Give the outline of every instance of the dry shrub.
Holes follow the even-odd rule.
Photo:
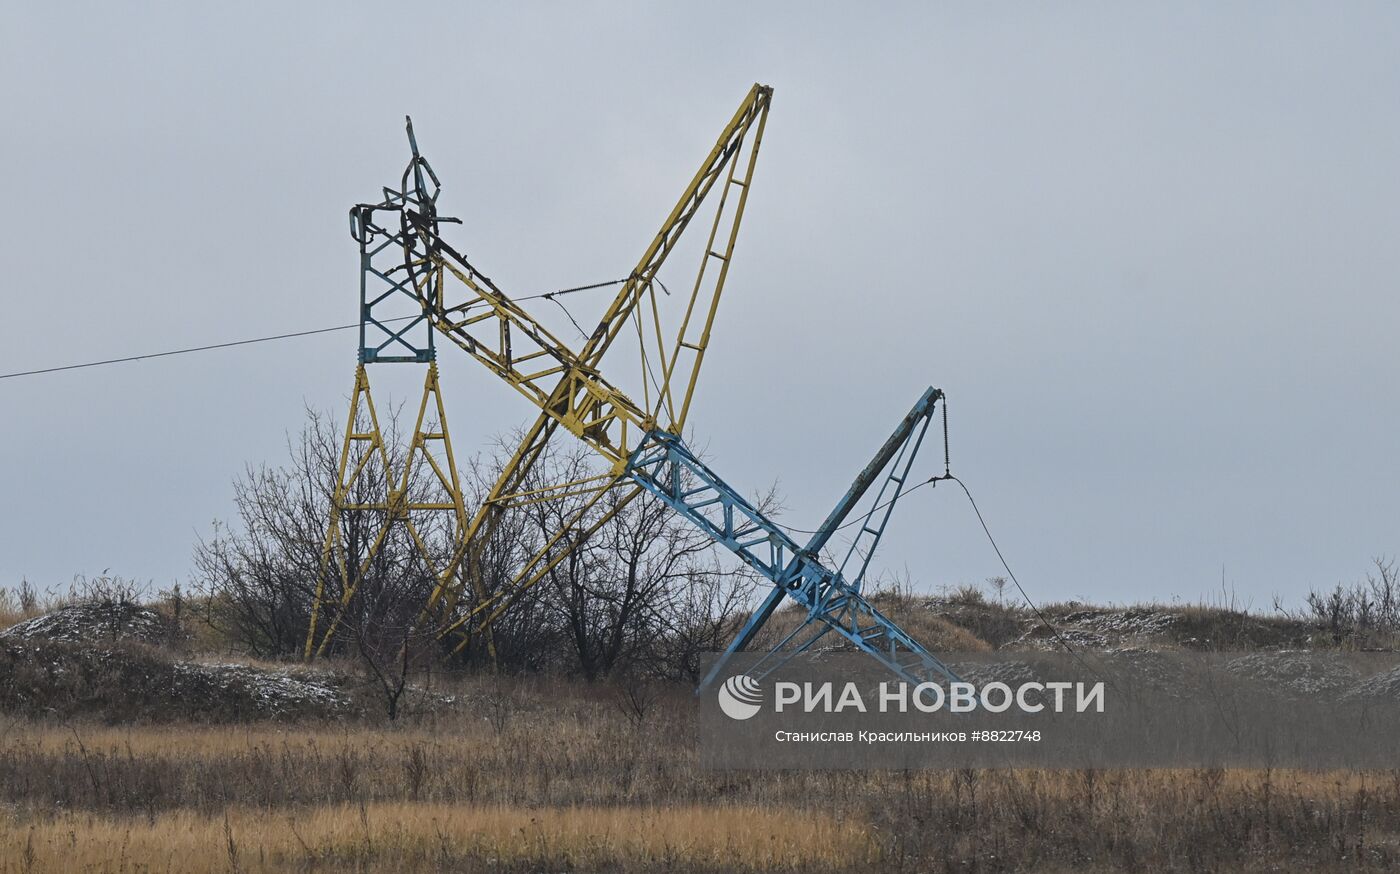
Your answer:
[[[36,617],[47,611],[50,605],[40,597],[35,588],[26,580],[21,581],[20,585],[12,589],[0,587],[0,631],[7,629],[13,625]]]

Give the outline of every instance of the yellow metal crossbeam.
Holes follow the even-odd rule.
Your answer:
[[[400,471],[394,471],[374,404],[365,367],[362,363],[357,370],[321,559],[321,565],[304,652],[306,658],[323,655],[333,639],[351,602],[395,525],[404,527],[419,559],[439,588],[459,576],[461,551],[456,548],[468,519],[450,438],[436,364],[429,364],[411,441]],[[451,560],[439,568],[413,517],[424,512],[449,513],[454,544]],[[342,530],[346,513],[376,511],[383,514],[369,548],[353,570]],[[369,488],[383,496],[376,500],[352,502],[350,496],[376,458],[384,479],[383,484],[369,483]],[[437,499],[409,494],[418,470],[425,466],[430,473]],[[336,608],[319,639],[317,633],[322,613],[331,604]],[[442,462],[427,450],[430,441],[441,443]],[[355,430],[363,415],[371,427],[366,431]],[[429,411],[435,414],[436,430],[428,430]]]

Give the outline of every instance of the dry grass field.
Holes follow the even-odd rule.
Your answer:
[[[696,756],[695,702],[686,684],[621,687],[566,678],[433,675],[419,678],[401,720],[389,722],[371,690],[363,704],[318,713],[247,711],[248,697],[210,695],[210,685],[169,686],[177,657],[193,664],[228,660],[217,648],[185,643],[177,656],[155,644],[9,640],[0,652],[0,872],[70,872],[843,872],[1375,871],[1400,868],[1400,773],[1196,770],[1112,771],[721,772],[702,769]],[[1316,631],[1298,620],[1203,608],[1095,608],[1069,603],[1046,608],[1075,639],[1179,648],[1204,645],[1246,649],[1311,645]],[[1012,608],[969,596],[936,603],[885,593],[880,605],[937,648],[970,650],[1041,645],[1037,626]],[[32,617],[55,603],[22,609],[0,602],[0,624]],[[336,689],[358,702],[354,664],[341,664]],[[289,677],[312,676],[293,665],[240,660]],[[781,634],[797,617],[780,611],[768,634]]]
[[[0,722],[0,872],[271,871],[1066,871],[1347,871],[1400,865],[1400,773],[1177,771],[945,771],[877,773],[710,772],[695,765],[688,691],[665,689],[639,719],[610,688],[552,681],[475,679],[454,684],[455,707],[395,725],[323,722],[226,726],[125,726],[12,719]]]

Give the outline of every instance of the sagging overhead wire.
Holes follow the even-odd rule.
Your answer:
[[[360,322],[349,324],[224,342],[199,346],[43,368],[0,374],[0,380],[16,378],[173,356],[241,346],[265,342],[303,337],[359,328]],[[559,296],[609,287],[625,282],[626,278],[617,280],[575,287],[513,299],[519,301],[538,299],[554,300]],[[421,317],[417,315],[383,319],[384,323],[402,322]]]
[[[574,327],[581,338],[586,340],[588,336],[571,312],[563,303],[559,301],[555,295],[551,294],[544,297],[552,302],[562,310]]]
[[[944,474],[934,476],[898,493],[889,500],[874,507],[865,514],[834,528],[833,532],[842,530],[855,524],[864,522],[869,515],[888,507],[921,488],[949,480],[958,484],[967,498],[980,524],[1002,567],[1025,603],[1044,627],[1048,629],[1056,640],[1080,665],[1116,688],[1112,681],[1089,665],[1083,658],[1081,654],[1049,619],[1029,595],[1010,567],[969,489],[961,479],[951,473],[950,446],[946,397],[942,403],[944,448]],[[778,524],[789,532],[812,534],[821,532]]]
[[[934,476],[904,491],[890,500],[874,508],[873,512],[887,507],[920,488],[944,480],[950,480],[958,484],[966,496],[980,524],[1002,567],[1028,607],[1044,627],[1048,629],[1059,644],[1084,668],[1094,675],[1106,681],[1112,688],[1118,688],[1109,677],[1086,662],[1078,648],[1074,647],[1031,598],[1010,567],[969,489],[961,479],[949,473],[942,476]],[[860,517],[833,530],[840,530],[865,518]],[[804,533],[817,533],[811,531],[783,526],[789,530]]]
[[[888,507],[922,487],[927,486],[950,477],[942,476],[934,476],[909,488],[887,501],[872,508],[867,514],[879,511]],[[865,515],[861,515],[830,530],[834,532],[842,530],[858,523],[865,521]],[[776,523],[782,528],[790,532],[809,534],[816,534],[821,532],[814,530],[803,529],[783,524]]]
[[[1077,657],[1077,652],[1045,615],[1030,597],[1013,572],[993,536],[976,502],[967,486],[956,476],[947,477],[959,485],[964,492],[988,540],[1004,569],[1027,605],[1046,628],[1048,628],[1066,650]]]
[[[212,350],[339,331],[360,327],[357,323],[283,334],[246,339],[213,344],[74,364],[0,374],[0,379],[6,379],[122,363]],[[401,318],[383,320],[387,322],[396,322],[418,317],[412,316]]]
[[[987,537],[1004,569],[1027,605],[1041,622],[1053,635],[1061,646],[1084,668],[1107,683],[1113,689],[1121,691],[1111,677],[1089,665],[1082,656],[1080,650],[1072,645],[1034,602],[1014,574],[995,540],[970,491],[962,481],[954,476],[948,477],[962,488],[970,503]]]

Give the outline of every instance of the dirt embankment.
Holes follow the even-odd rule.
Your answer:
[[[88,717],[113,722],[190,722],[211,723],[344,716],[358,709],[344,677],[335,674],[294,667],[271,669],[239,664],[201,662],[177,657],[171,646],[179,637],[172,623],[156,611],[132,603],[71,605],[0,631],[0,710],[36,717]]]
[[[1098,607],[1075,603],[1048,605],[1039,610],[1045,619],[1026,608],[979,598],[937,598],[926,601],[928,610],[978,637],[993,649],[1063,649],[1065,641],[1073,648],[1096,650],[1137,647],[1216,651],[1244,651],[1310,649],[1326,643],[1319,628],[1293,617],[1255,614],[1231,609],[1194,606],[1143,605],[1120,607]]]

